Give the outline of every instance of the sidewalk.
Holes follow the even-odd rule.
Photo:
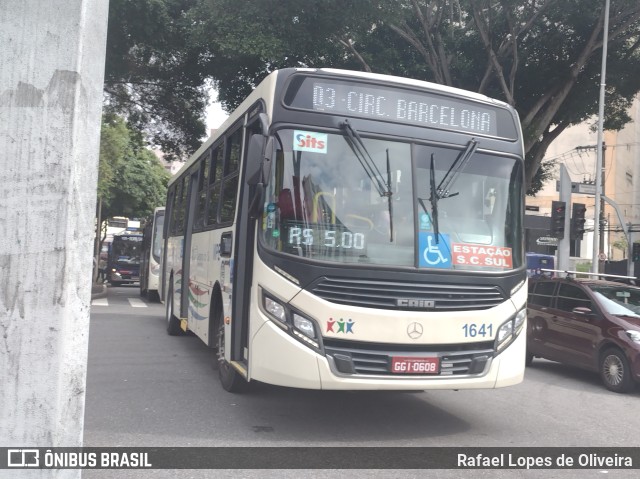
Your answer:
[[[104,297],[106,297],[107,293],[107,285],[106,283],[98,282],[94,282],[92,285],[92,291],[91,298],[92,300]]]

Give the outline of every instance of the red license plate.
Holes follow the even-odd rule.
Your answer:
[[[440,361],[438,357],[392,357],[391,372],[397,374],[439,374]]]

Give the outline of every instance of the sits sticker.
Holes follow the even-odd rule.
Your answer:
[[[293,151],[302,151],[326,154],[327,152],[328,135],[323,133],[304,131],[298,130],[294,130],[293,141]]]

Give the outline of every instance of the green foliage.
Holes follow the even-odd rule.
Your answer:
[[[534,192],[543,177],[536,177],[548,145],[567,127],[581,122],[597,113],[600,76],[603,2],[599,0],[527,1],[506,0],[495,2],[484,0],[372,0],[368,2],[319,0],[266,2],[262,0],[207,0],[208,9],[200,17],[207,30],[225,32],[211,40],[228,59],[223,75],[215,75],[220,96],[228,109],[235,107],[251,88],[272,69],[297,66],[354,68],[417,78],[481,92],[514,105],[522,119],[527,157],[527,181]],[[609,32],[606,127],[619,128],[629,120],[625,110],[639,89],[640,60],[639,49],[640,7],[636,0],[612,0]]]
[[[98,196],[102,203],[101,215],[103,219],[114,216],[123,216],[135,218],[144,217],[152,213],[155,207],[164,205],[169,175],[154,154],[146,148],[139,134],[129,128],[122,118],[111,115],[105,115],[102,125],[100,147],[100,159],[98,189]]]
[[[590,0],[304,0],[111,0],[106,75],[107,111],[126,113],[130,126],[147,131],[163,151],[181,156],[193,151],[203,135],[202,120],[206,97],[205,86],[210,79],[219,90],[219,97],[227,111],[234,109],[259,81],[272,70],[285,67],[329,67],[365,70],[432,81],[483,93],[512,104],[520,113],[525,139],[527,183],[533,193],[541,181],[540,164],[549,145],[567,127],[581,122],[597,113],[602,48],[603,0]],[[606,128],[621,128],[629,119],[625,110],[640,89],[640,4],[635,0],[611,0],[608,54]]]
[[[105,73],[105,112],[124,116],[132,128],[145,132],[146,137],[163,151],[169,159],[185,157],[197,148],[205,135],[204,114],[208,99],[205,85],[210,73],[207,64],[207,49],[201,44],[191,42],[191,22],[187,14],[198,2],[193,0],[111,0],[109,4],[109,19]]]

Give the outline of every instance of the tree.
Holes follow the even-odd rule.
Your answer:
[[[145,132],[170,156],[184,156],[194,151],[204,134],[203,123],[207,83],[212,81],[227,112],[235,108],[257,83],[273,69],[287,67],[337,67],[401,75],[481,92],[508,102],[519,111],[525,137],[527,183],[533,194],[541,183],[540,164],[549,145],[567,127],[587,120],[597,113],[605,0],[324,0],[111,0],[105,86],[106,111],[124,113],[131,126]],[[611,0],[605,129],[620,129],[629,119],[626,110],[640,89],[640,4],[635,0]]]
[[[205,134],[204,114],[208,99],[206,86],[211,73],[207,44],[200,44],[190,33],[192,26],[188,13],[200,0],[111,0],[109,6],[109,18],[105,72],[105,99],[104,112],[111,114],[118,114],[126,118],[131,128],[144,132],[149,142],[160,148],[168,159],[184,158],[196,150]]]
[[[169,175],[152,152],[146,148],[140,134],[130,128],[122,118],[112,115],[104,115],[101,133],[98,191],[98,197],[101,204],[101,218],[105,219],[114,216],[123,216],[141,218],[150,215],[156,207],[165,204],[167,186]]]
[[[527,186],[539,184],[541,179],[534,180],[548,146],[567,127],[584,121],[597,112],[604,12],[604,0],[373,0],[369,2],[321,0],[301,2],[294,0],[271,1],[257,0],[204,0],[199,7],[200,29],[225,34],[211,39],[217,51],[223,53],[229,61],[222,75],[214,74],[220,97],[228,109],[235,107],[248,90],[272,69],[285,66],[327,66],[352,68],[407,76],[477,91],[504,100],[519,111],[525,137]],[[640,73],[640,4],[635,0],[611,0],[605,128],[618,129],[630,120],[625,111],[640,88],[637,78]]]

